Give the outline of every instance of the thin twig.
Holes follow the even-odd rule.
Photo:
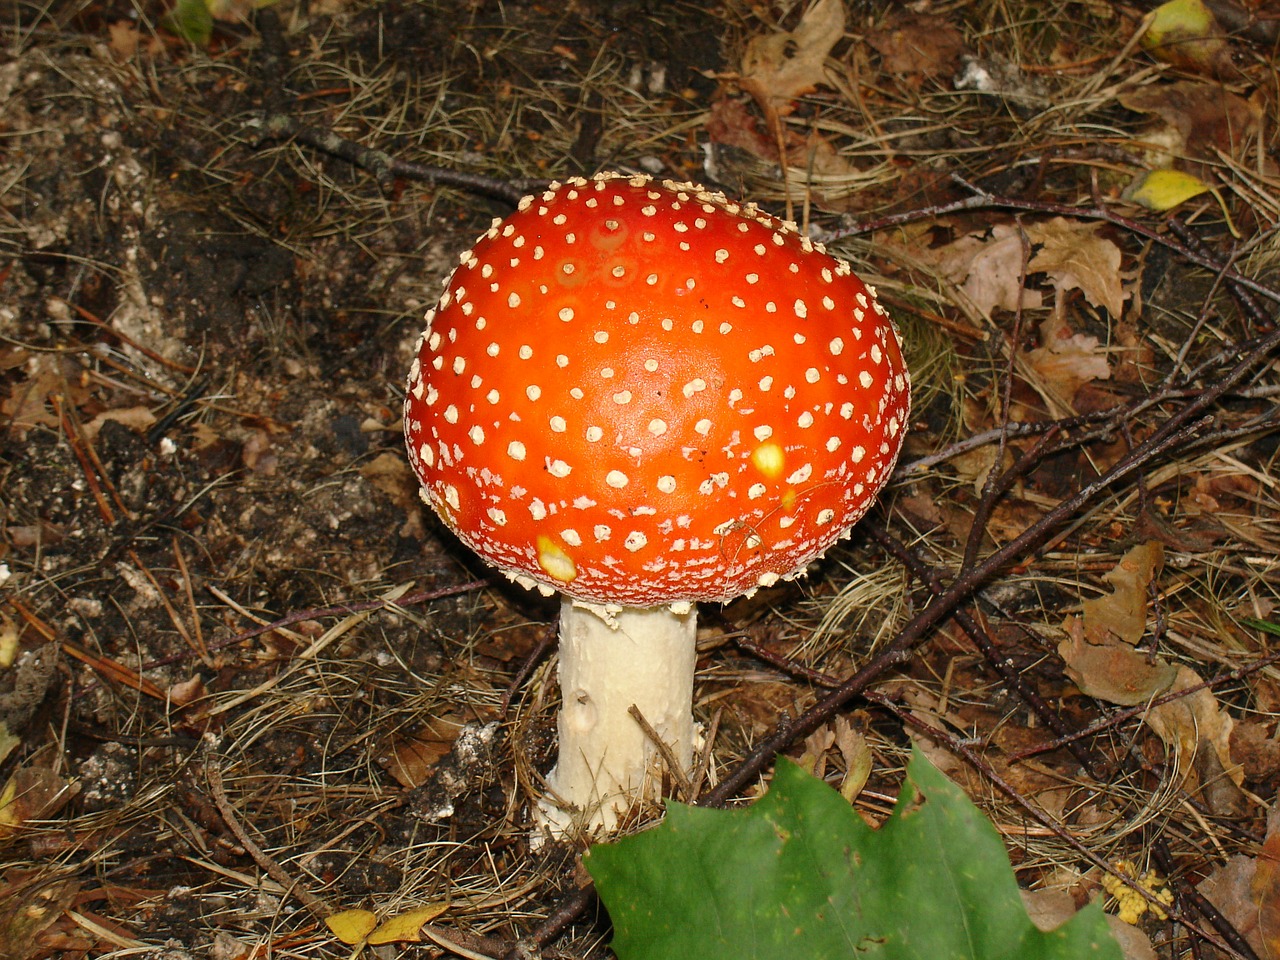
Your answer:
[[[323,919],[331,915],[334,911],[321,900],[309,892],[300,880],[291,876],[250,837],[241,823],[225,791],[220,768],[216,760],[209,758],[204,765],[212,799],[226,825],[256,864],[269,876],[297,899],[306,909],[318,918]]]

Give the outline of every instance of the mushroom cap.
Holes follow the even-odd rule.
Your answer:
[[[405,404],[406,447],[427,501],[462,541],[517,582],[595,605],[640,607],[728,600],[801,573],[864,514],[892,472],[908,422],[909,380],[896,327],[852,269],[782,221],[694,185],[604,174],[553,185],[492,226],[460,259],[415,351]]]

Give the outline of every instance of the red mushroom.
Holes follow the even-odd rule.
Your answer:
[[[695,663],[695,602],[725,602],[802,573],[863,515],[891,474],[907,424],[910,385],[897,333],[869,287],[792,225],[694,185],[605,174],[553,185],[491,228],[460,260],[417,348],[404,404],[408,453],[429,504],[464,543],[519,584],[561,594],[559,756],[542,809],[557,834],[569,826],[612,829],[633,800],[656,792],[661,755],[629,711],[636,708],[687,771],[693,756],[692,688]]]

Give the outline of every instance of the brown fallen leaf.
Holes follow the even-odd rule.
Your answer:
[[[1216,869],[1198,885],[1197,889],[1244,938],[1261,960],[1280,960],[1280,838],[1280,810],[1274,804],[1268,812],[1265,840],[1256,858],[1237,854]]]
[[[1028,272],[1048,274],[1058,292],[1080,289],[1090,304],[1105,308],[1112,317],[1120,318],[1124,301],[1130,296],[1123,288],[1120,275],[1121,251],[1113,242],[1100,235],[1101,224],[1068,220],[1062,217],[1056,217],[1046,222],[1029,224],[1026,229],[1028,237],[1039,248],[1027,266]]]
[[[1217,816],[1240,816],[1245,805],[1239,787],[1243,780],[1243,768],[1230,757],[1230,740],[1233,722],[1229,714],[1222,711],[1212,689],[1202,688],[1171,701],[1154,706],[1144,718],[1172,754],[1175,771],[1188,790],[1200,793]],[[1187,691],[1202,684],[1202,678],[1190,667],[1180,666],[1169,692]],[[1280,914],[1275,931],[1280,935]]]
[[[1249,889],[1250,896],[1257,909],[1257,938],[1262,958],[1280,958],[1280,831],[1277,827],[1277,815],[1274,809],[1269,814],[1266,838],[1257,858],[1256,867]]]
[[[909,10],[898,10],[891,14],[884,23],[867,34],[866,41],[881,57],[881,66],[886,73],[906,77],[914,87],[926,78],[950,77],[957,72],[966,47],[962,32],[946,17]]]
[[[1178,668],[1159,659],[1153,659],[1133,648],[1146,631],[1148,588],[1163,564],[1163,545],[1157,541],[1149,541],[1131,548],[1104,578],[1114,587],[1111,593],[1083,602],[1081,617],[1069,617],[1063,624],[1069,638],[1059,644],[1058,651],[1066,665],[1068,676],[1085,694],[1115,704],[1136,706],[1164,693],[1172,686],[1178,674]]]
[[[1040,327],[1042,345],[1019,356],[1020,369],[1027,382],[1045,401],[1055,415],[1077,413],[1076,398],[1082,387],[1096,380],[1107,380],[1111,374],[1104,348],[1096,337],[1075,332],[1066,323],[1059,303]]]
[[[753,38],[745,49],[738,83],[772,116],[785,116],[794,110],[794,100],[825,82],[825,60],[843,35],[845,24],[845,8],[842,0],[818,0],[807,9],[794,30]]]
[[[1066,665],[1066,674],[1084,694],[1111,703],[1127,706],[1135,706],[1145,703],[1169,689],[1177,675],[1177,668],[1160,660],[1149,661],[1146,655],[1119,643],[1093,644],[1086,641],[1083,623],[1079,618],[1071,617],[1063,624],[1069,638],[1059,643],[1058,653]]]
[[[1146,630],[1148,596],[1151,582],[1161,571],[1164,559],[1163,543],[1151,540],[1131,548],[1103,578],[1113,588],[1111,593],[1085,601],[1082,603],[1085,635],[1090,642],[1102,643],[1114,638],[1135,646]]]
[[[935,264],[947,278],[958,284],[977,310],[988,318],[996,307],[1011,312],[1021,309],[1035,309],[1041,307],[1042,299],[1038,291],[1025,289],[1023,285],[1025,254],[1024,238],[1016,227],[996,223],[988,236],[968,235],[935,250],[922,252],[922,259]]]
[[[1220,84],[1187,80],[1164,84],[1151,84],[1121,94],[1118,99],[1127,109],[1157,117],[1161,124],[1144,138],[1148,145],[1148,164],[1157,167],[1175,166],[1183,168],[1209,182],[1216,182],[1213,168],[1199,161],[1207,161],[1217,166],[1219,151],[1238,159],[1250,152],[1264,114],[1262,102],[1256,99],[1245,99]]]

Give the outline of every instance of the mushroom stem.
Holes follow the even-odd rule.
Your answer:
[[[558,763],[547,777],[552,794],[540,803],[542,820],[555,837],[577,827],[588,833],[613,830],[634,800],[658,797],[662,779],[660,752],[629,711],[633,704],[682,766],[681,775],[691,767],[695,732],[691,711],[696,657],[696,609],[677,614],[670,607],[624,608],[607,616],[565,598],[561,609],[559,659],[562,706],[558,721],[559,751]]]

